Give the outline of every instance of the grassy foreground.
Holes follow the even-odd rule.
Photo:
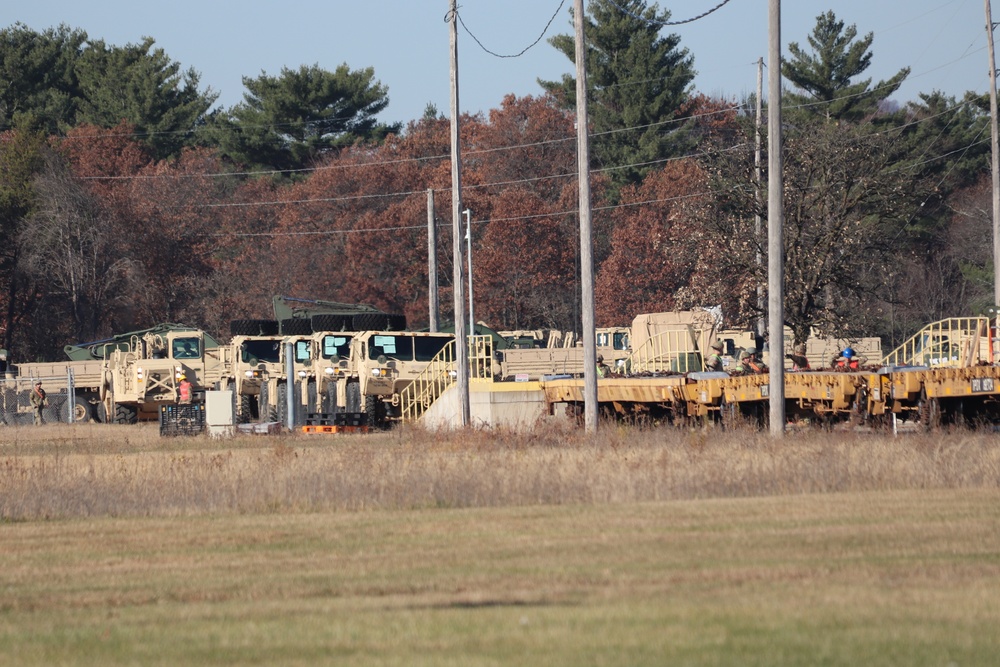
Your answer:
[[[610,433],[595,444],[576,434],[540,434],[532,444],[513,435],[468,434],[444,439],[417,432],[340,441],[289,438],[270,444],[185,439],[161,441],[140,430],[90,437],[77,430],[60,442],[28,430],[0,447],[0,665],[356,664],[404,665],[993,665],[1000,643],[1000,490],[994,435],[894,441],[796,437],[777,447],[766,440],[717,434]],[[32,503],[32,493],[57,499]],[[425,485],[411,492],[386,487]]]

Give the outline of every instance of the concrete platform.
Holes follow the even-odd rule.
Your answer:
[[[528,429],[533,427],[540,421],[549,419],[546,398],[542,383],[536,381],[522,382],[499,382],[472,379],[470,383],[470,425],[479,428],[495,428]],[[458,428],[460,423],[460,402],[456,386],[452,386],[434,402],[421,418],[421,423],[429,429],[437,430]]]

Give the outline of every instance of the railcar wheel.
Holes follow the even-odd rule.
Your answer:
[[[933,397],[927,397],[925,390],[922,390],[920,399],[918,405],[918,412],[921,424],[924,430],[929,432],[939,430],[942,423],[942,417],[940,399]]]

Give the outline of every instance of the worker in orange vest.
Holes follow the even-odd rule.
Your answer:
[[[190,404],[192,401],[192,384],[187,380],[186,375],[182,374],[179,379],[179,404]]]

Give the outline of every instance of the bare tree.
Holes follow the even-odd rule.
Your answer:
[[[132,262],[117,244],[113,230],[102,218],[99,205],[91,193],[75,179],[59,155],[51,150],[45,152],[45,165],[34,183],[38,205],[19,235],[24,252],[20,262],[23,270],[45,286],[49,308],[69,316],[73,328],[65,334],[84,340],[106,333],[102,327],[114,307],[127,301],[131,292]]]

